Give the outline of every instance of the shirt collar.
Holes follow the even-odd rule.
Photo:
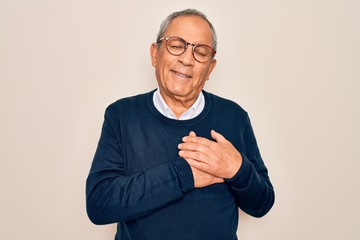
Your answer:
[[[171,110],[162,97],[158,88],[154,93],[153,96],[153,102],[157,110],[163,115],[171,119],[184,120],[188,120],[194,118],[200,114],[204,108],[205,104],[205,99],[203,94],[201,91],[198,97],[192,106],[177,119],[175,115]]]

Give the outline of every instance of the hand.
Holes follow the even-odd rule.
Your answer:
[[[193,173],[194,183],[194,187],[196,188],[200,188],[208,186],[213,184],[220,183],[224,182],[224,179],[216,177],[212,175],[197,169],[193,167],[191,167],[192,173]]]
[[[189,163],[191,167],[214,176],[220,178],[231,178],[237,173],[241,166],[242,162],[242,156],[232,144],[224,137],[220,134],[212,130],[211,132],[211,136],[215,141],[210,140],[202,137],[197,137],[193,131],[187,136],[182,139],[183,143],[179,144],[178,148],[180,149],[179,154],[182,157]]]
[[[224,182],[224,179],[216,177],[208,173],[202,171],[191,166],[192,174],[193,172],[194,183],[194,187],[197,188],[205,187],[213,184],[220,183]],[[189,136],[197,137],[195,136],[197,135],[193,132],[190,132]],[[185,158],[186,161],[195,161],[188,158]]]

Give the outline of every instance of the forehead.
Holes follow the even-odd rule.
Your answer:
[[[210,27],[207,21],[202,18],[198,16],[188,15],[190,16],[180,16],[175,18],[168,26],[165,32],[164,31],[164,36],[177,36],[183,38],[187,41],[193,43],[202,43],[210,45],[212,44],[212,35]]]

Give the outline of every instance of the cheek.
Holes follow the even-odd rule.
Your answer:
[[[207,67],[203,67],[205,68],[199,69],[198,74],[198,81],[201,82],[206,82],[204,81],[208,80],[209,76],[209,68]]]

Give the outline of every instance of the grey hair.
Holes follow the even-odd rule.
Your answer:
[[[212,36],[212,47],[215,51],[217,48],[217,37],[216,32],[212,24],[203,13],[197,10],[193,9],[185,9],[185,10],[174,12],[165,18],[165,20],[161,23],[159,31],[157,35],[157,39],[156,40],[158,47],[160,46],[161,42],[158,40],[162,37],[168,26],[176,17],[183,16],[198,16],[202,18],[208,23],[211,30]]]

